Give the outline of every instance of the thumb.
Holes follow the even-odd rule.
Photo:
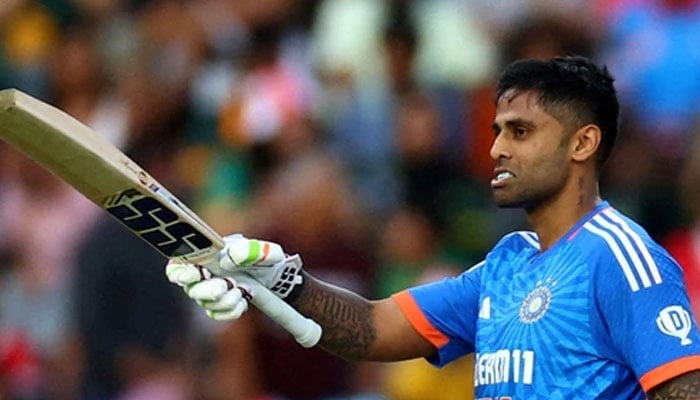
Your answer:
[[[241,236],[234,236],[226,240],[226,246],[219,264],[221,268],[231,272],[241,268],[256,266],[271,266],[279,262],[284,260],[285,256],[283,249],[279,244],[267,241],[252,239],[248,239]]]

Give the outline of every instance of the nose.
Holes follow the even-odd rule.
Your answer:
[[[490,150],[490,155],[492,159],[496,161],[502,158],[510,158],[511,155],[507,145],[507,141],[503,134],[498,134],[495,138]]]

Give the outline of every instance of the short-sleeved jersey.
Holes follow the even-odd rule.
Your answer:
[[[393,296],[413,326],[437,348],[437,354],[429,360],[436,365],[443,365],[463,355],[475,352],[475,381],[477,398],[500,399],[560,398],[565,399],[645,399],[644,392],[667,380],[692,370],[700,370],[700,334],[691,310],[680,266],[638,225],[603,201],[547,251],[541,251],[535,232],[520,231],[507,235],[490,251],[485,260],[457,277],[403,291]]]

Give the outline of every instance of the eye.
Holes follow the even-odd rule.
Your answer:
[[[516,127],[515,129],[514,127],[513,133],[515,137],[522,137],[526,135],[528,131],[525,128],[521,127]]]

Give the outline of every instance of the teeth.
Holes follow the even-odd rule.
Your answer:
[[[511,178],[513,175],[509,172],[505,171],[507,172],[501,172],[496,176],[496,180],[499,181],[509,178]]]

